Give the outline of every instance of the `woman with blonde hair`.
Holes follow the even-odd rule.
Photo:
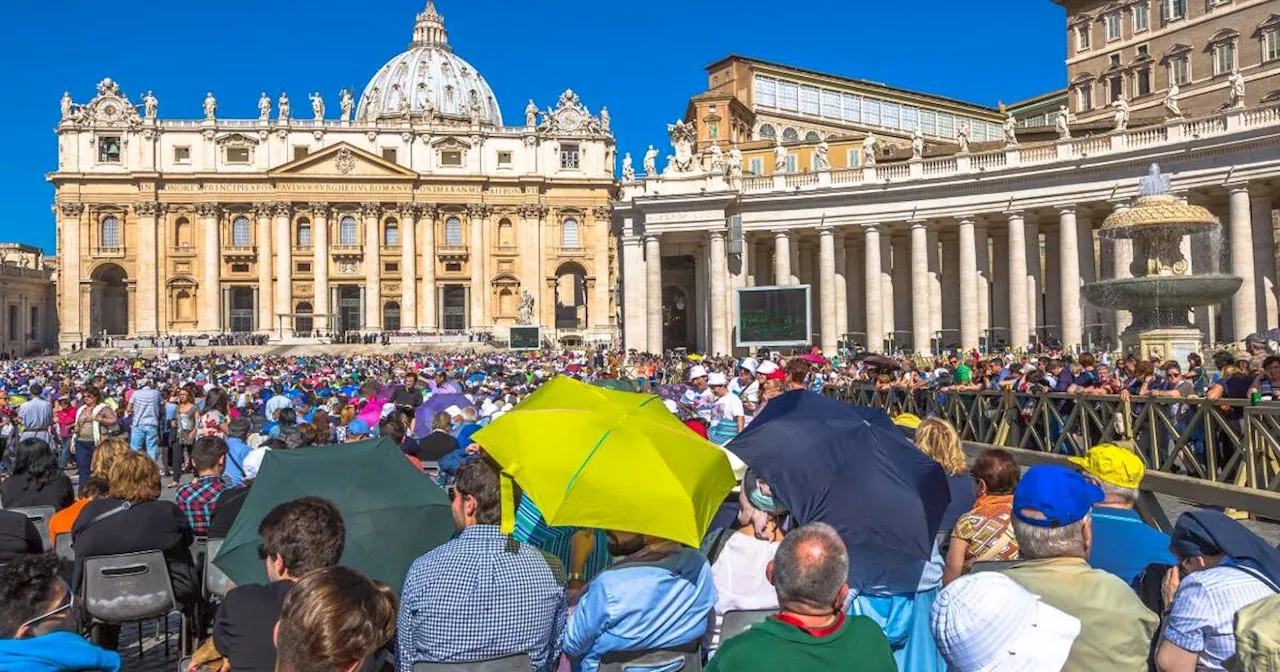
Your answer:
[[[958,519],[973,507],[975,500],[971,477],[967,469],[966,458],[962,450],[961,442],[958,432],[952,424],[941,418],[931,417],[921,422],[914,431],[915,444],[922,452],[941,465],[947,476],[951,499],[942,519],[938,532],[940,538],[945,539],[949,536]]]
[[[90,470],[92,475],[109,479],[109,474],[112,467],[119,458],[131,450],[127,439],[123,437],[110,437],[100,441],[94,451]]]

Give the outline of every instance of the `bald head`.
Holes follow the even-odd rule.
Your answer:
[[[845,545],[833,527],[821,522],[803,526],[787,534],[780,545],[771,566],[770,578],[776,589],[779,601],[784,610],[806,613],[816,610],[824,610],[828,614],[833,605],[842,600],[848,572],[849,559]]]

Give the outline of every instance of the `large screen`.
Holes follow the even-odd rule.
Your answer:
[[[540,326],[511,326],[509,333],[509,348],[512,350],[537,350],[541,348]]]
[[[810,285],[791,285],[787,286],[745,287],[736,289],[737,315],[736,345],[740,347],[769,346],[794,346],[807,345],[811,343],[810,306]]]

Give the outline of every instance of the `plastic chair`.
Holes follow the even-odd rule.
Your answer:
[[[38,507],[16,507],[7,510],[24,514],[29,519],[33,522],[39,532],[46,552],[52,550],[52,546],[49,526],[49,522],[56,511],[54,507],[46,506]]]
[[[499,658],[482,661],[458,663],[417,662],[413,665],[412,672],[530,672],[532,663],[527,653],[520,653]]]
[[[971,570],[972,573],[981,572],[996,572],[1003,571],[1012,567],[1021,561],[980,561],[973,563]]]
[[[597,672],[638,672],[642,670],[648,672],[701,672],[702,668],[699,642],[696,640],[685,645],[670,649],[610,652],[602,655]]]
[[[732,610],[724,613],[720,631],[720,642],[721,646],[728,640],[741,634],[752,626],[765,620],[770,616],[777,613],[778,609],[763,609],[761,610]]]
[[[73,539],[71,533],[67,532],[59,535],[56,539],[54,550],[58,558],[65,562],[74,562]]]
[[[207,597],[220,600],[224,598],[232,586],[229,577],[220,569],[215,566],[213,562],[225,540],[221,539],[209,538],[206,543],[206,548],[203,565],[203,585]]]
[[[98,623],[117,625],[142,622],[153,619],[162,619],[165,623],[165,649],[168,656],[168,616],[178,609],[164,555],[158,550],[84,558],[82,593],[85,613],[91,625]],[[141,637],[139,643],[139,658],[143,655]],[[184,616],[183,625],[185,635],[186,620]]]

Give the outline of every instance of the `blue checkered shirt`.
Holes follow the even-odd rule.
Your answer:
[[[1235,654],[1234,616],[1239,609],[1276,594],[1273,589],[1250,573],[1236,567],[1220,566],[1189,574],[1180,584],[1167,617],[1163,637],[1184,650],[1200,653],[1196,670],[1223,670],[1226,661]]]
[[[398,620],[398,670],[411,670],[415,662],[471,662],[528,652],[534,672],[554,672],[558,665],[567,614],[563,567],[558,560],[528,544],[520,544],[502,533],[496,525],[473,525],[455,539],[418,558],[410,568],[404,586]]]

